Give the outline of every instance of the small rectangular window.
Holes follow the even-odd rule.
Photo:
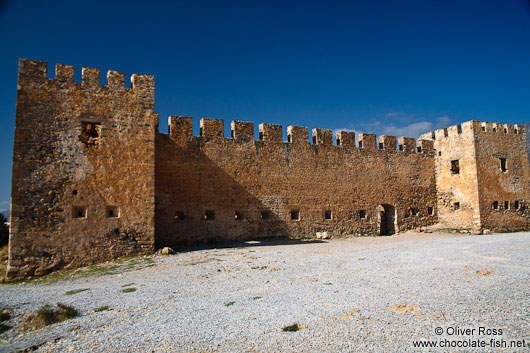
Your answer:
[[[514,133],[517,134],[518,134],[518,129],[514,129]]]
[[[429,215],[432,215],[430,216],[434,215],[434,211],[433,207],[428,207],[428,211],[427,209]]]
[[[312,143],[315,144],[316,144],[316,136],[312,136]]]
[[[290,133],[289,135],[288,133],[287,138],[288,142],[291,143],[292,141]]]
[[[410,216],[417,216],[418,214],[418,209],[416,208],[411,208],[409,211]]]
[[[299,221],[300,219],[300,211],[298,210],[291,210],[290,213],[291,220],[295,221]]]
[[[326,220],[331,220],[332,218],[332,211],[330,210],[326,210],[324,216]]]
[[[200,129],[199,136],[203,136],[203,127],[200,127]]]
[[[508,129],[504,128],[504,133],[507,134],[507,130]]]
[[[442,152],[440,150],[438,153],[438,156],[442,156]]]
[[[244,219],[244,215],[243,213],[239,211],[235,211],[234,215],[234,219],[237,221],[240,221]]]
[[[482,126],[482,131],[485,132],[486,131],[486,127],[484,126]]]
[[[417,152],[420,153],[422,152],[422,147],[420,146],[417,147]]]
[[[337,138],[336,141],[336,145],[339,146],[341,145],[341,139]]]
[[[109,218],[115,218],[119,217],[119,208],[115,206],[107,206],[106,209],[106,217]]]
[[[363,145],[362,141],[359,141],[358,144],[359,148],[362,148],[363,146]]]
[[[492,130],[494,131],[492,132],[494,132],[498,131],[497,130],[496,126],[495,128],[494,126]]]
[[[83,206],[74,206],[72,209],[72,218],[86,218],[87,216],[87,208]]]
[[[379,148],[380,150],[384,149],[384,146],[382,142],[379,143]]]
[[[271,218],[271,214],[270,211],[264,210],[265,211],[261,211],[261,219],[264,220],[269,220]]]
[[[261,130],[259,133],[259,140],[262,141],[263,139],[263,133]]]
[[[215,218],[215,211],[213,210],[206,210],[203,217],[204,220],[214,220]]]
[[[458,202],[454,202],[453,204],[453,208],[455,211],[460,209],[460,203]]]
[[[458,174],[460,173],[459,160],[452,160],[451,163],[451,169],[450,169],[452,174]]]
[[[98,145],[100,141],[101,127],[101,123],[97,122],[82,122],[81,130],[81,134],[79,138],[81,142],[88,146]]]
[[[505,210],[509,210],[510,209],[510,205],[509,201],[505,201],[504,204],[504,208]]]
[[[500,168],[502,172],[506,172],[507,170],[507,162],[506,158],[499,158],[500,162]]]
[[[176,211],[174,215],[174,220],[176,221],[180,221],[184,219],[185,217],[185,213],[182,211]]]
[[[362,219],[366,219],[366,211],[364,210],[360,210],[359,213],[359,218]]]
[[[492,207],[494,210],[498,210],[499,208],[499,203],[498,201],[494,201],[492,205]]]
[[[520,203],[517,199],[515,202],[514,200],[514,209],[519,210],[520,208]]]

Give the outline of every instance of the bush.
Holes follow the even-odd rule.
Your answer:
[[[0,246],[3,246],[8,244],[9,234],[9,229],[6,223],[8,221],[7,220],[3,214],[0,214]]]

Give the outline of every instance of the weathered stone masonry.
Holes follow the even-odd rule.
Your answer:
[[[145,75],[132,75],[132,88],[125,88],[123,74],[109,70],[106,85],[100,85],[100,70],[83,68],[81,84],[73,81],[74,67],[57,64],[55,79],[47,78],[47,63],[21,59],[19,73],[13,164],[12,200],[8,278],[42,274],[59,268],[83,265],[126,255],[153,251],[158,247],[228,240],[237,240],[275,235],[297,237],[314,236],[318,231],[338,236],[365,233],[389,234],[442,221],[449,226],[482,229],[528,228],[529,170],[525,126],[471,122],[423,135],[416,145],[415,139],[359,134],[357,143],[353,132],[339,131],[334,145],[331,130],[313,128],[310,144],[307,127],[287,126],[288,141],[282,141],[282,126],[270,124],[259,124],[259,135],[255,139],[253,122],[232,121],[230,138],[225,137],[223,120],[205,118],[200,121],[200,136],[193,136],[191,117],[169,116],[169,134],[159,133],[154,104],[154,77]]]

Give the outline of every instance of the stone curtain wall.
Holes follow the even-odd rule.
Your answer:
[[[65,65],[56,65],[55,79],[47,79],[47,63],[21,59],[19,70],[13,164],[11,225],[9,247],[8,278],[38,275],[63,267],[84,265],[124,255],[154,251],[154,186],[155,136],[158,126],[158,118],[154,111],[154,76],[132,75],[132,88],[124,88],[124,74],[112,71],[107,72],[107,85],[100,85],[100,73],[98,69],[82,68],[82,83],[74,82],[74,67]]]
[[[338,146],[333,144],[331,129],[313,129],[312,134],[314,144],[308,143],[308,131],[306,127],[288,126],[288,142],[282,141],[282,126],[270,124],[260,124],[258,140],[254,136],[253,123],[236,121],[232,122],[231,138],[224,138],[223,121],[218,119],[202,119],[200,124],[202,136],[192,136],[192,119],[188,117],[169,117],[169,135],[158,134],[156,151],[156,229],[158,245],[177,245],[213,241],[252,238],[274,235],[284,235],[298,237],[313,236],[318,232],[328,232],[335,235],[349,235],[359,233],[379,233],[380,205],[395,205],[398,231],[436,223],[436,193],[431,141],[420,141],[418,153],[413,139],[400,138],[398,151],[395,137],[381,136],[377,145],[375,135],[361,133],[359,138],[362,148],[356,147],[354,132],[338,132]]]

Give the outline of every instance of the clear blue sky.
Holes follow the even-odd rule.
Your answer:
[[[0,118],[2,125],[0,132],[0,209],[6,208],[9,200],[16,92],[17,62],[19,57],[48,61],[51,73],[56,62],[76,65],[78,81],[82,66],[133,73],[155,74],[156,78],[156,110],[160,115],[161,131],[167,131],[167,115],[193,115],[195,126],[203,116],[224,118],[227,132],[230,120],[277,123],[336,129],[346,128],[358,131],[415,136],[427,130],[472,119],[512,123],[530,122],[530,5],[522,0],[474,1],[270,1],[123,1],[0,1]]]

